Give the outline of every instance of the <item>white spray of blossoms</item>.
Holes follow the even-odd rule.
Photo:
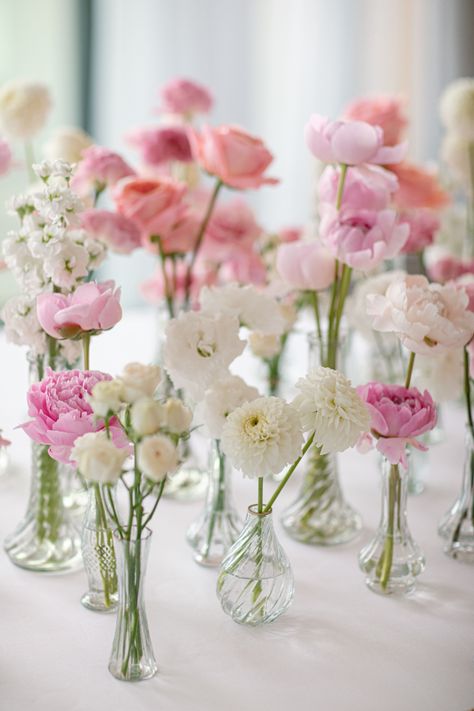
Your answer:
[[[277,300],[259,291],[253,285],[240,286],[236,284],[229,284],[221,287],[203,287],[200,292],[199,301],[203,311],[211,314],[226,313],[236,316],[239,320],[240,324],[252,330],[257,330],[267,334],[281,334],[285,330],[286,322]]]

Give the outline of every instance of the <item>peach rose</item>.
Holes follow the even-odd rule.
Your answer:
[[[383,132],[383,141],[385,145],[393,146],[401,141],[403,136],[404,130],[408,122],[404,110],[404,102],[398,97],[381,95],[369,98],[355,99],[346,109],[343,117],[347,119],[365,122],[382,128]]]

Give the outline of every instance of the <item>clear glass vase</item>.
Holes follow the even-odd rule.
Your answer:
[[[113,532],[117,562],[119,589],[119,603],[114,640],[108,669],[113,676],[124,681],[139,681],[151,678],[158,672],[151,641],[143,598],[146,569],[152,535],[152,531],[148,528],[143,529],[139,538],[136,528],[132,527],[130,540],[122,539],[117,531]]]
[[[209,467],[209,485],[204,508],[197,520],[189,527],[187,534],[187,540],[194,552],[194,560],[201,565],[213,567],[220,564],[229,548],[236,540],[242,528],[242,522],[235,509],[231,494],[231,481],[232,469],[225,455],[221,450],[219,440],[215,440],[210,450]]]
[[[63,498],[65,507],[70,510],[72,516],[82,524],[88,505],[88,492],[86,483],[78,471],[75,467],[68,467],[64,464],[64,477]]]
[[[208,445],[206,440],[199,432],[193,431],[189,439],[185,440],[180,440],[178,447],[180,454],[180,459],[183,463],[175,474],[167,478],[164,490],[164,496],[175,500],[188,502],[200,500],[205,496],[208,486],[208,474],[206,469],[201,462],[201,455]]]
[[[374,539],[363,548],[359,555],[359,566],[366,575],[366,585],[374,592],[386,595],[402,595],[414,590],[417,576],[425,569],[425,559],[420,549],[414,541],[408,528],[407,507],[408,472],[399,465],[393,465],[385,458],[382,467],[383,484],[382,489],[382,510],[380,523]]]
[[[244,527],[238,538],[229,550],[220,567],[217,582],[217,595],[223,609],[237,623],[254,626],[271,622],[284,613],[292,601],[294,589],[293,576],[289,561],[277,538],[273,527],[272,512],[258,514],[256,506],[250,506]]]
[[[444,552],[454,559],[467,563],[474,564],[474,444],[473,435],[469,427],[466,427],[466,442],[463,477],[461,491],[458,497],[441,521],[438,530],[439,534],[445,541]]]
[[[109,613],[114,612],[118,605],[118,585],[113,537],[113,533],[104,502],[104,497],[109,495],[114,498],[115,492],[113,487],[108,487],[108,491],[103,490],[98,483],[91,483],[88,492],[88,503],[86,512],[84,517],[81,540],[83,561],[88,580],[88,589],[81,598],[82,605],[88,609],[96,612]]]

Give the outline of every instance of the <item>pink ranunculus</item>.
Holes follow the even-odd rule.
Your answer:
[[[112,379],[110,375],[102,372],[73,370],[56,372],[48,369],[44,379],[31,385],[27,396],[29,417],[33,418],[20,426],[33,441],[49,446],[49,455],[60,462],[70,463],[71,450],[76,439],[84,434],[105,429],[104,422],[95,418],[91,407],[84,394],[91,394],[96,382]],[[117,446],[123,447],[128,445],[122,429],[114,417],[110,422],[110,430],[112,438]]]
[[[288,243],[297,241],[301,239],[304,230],[300,227],[296,227],[292,226],[278,230],[278,238],[280,243]]]
[[[36,299],[38,320],[45,332],[54,338],[61,339],[67,338],[71,339],[80,338],[85,333],[96,334],[102,331],[111,329],[122,317],[122,310],[120,304],[120,289],[116,289],[113,280],[101,283],[89,282],[80,286],[72,293],[68,295],[53,293],[42,293]]]
[[[191,145],[195,159],[205,171],[217,177],[227,185],[238,189],[257,188],[265,184],[276,184],[279,180],[264,176],[265,171],[273,160],[273,156],[259,138],[254,137],[237,127],[226,125],[214,128],[209,126],[204,126],[200,132],[192,130],[190,134]]]
[[[397,163],[403,159],[406,151],[406,144],[399,144],[395,146],[383,146],[383,131],[380,127],[359,121],[331,121],[326,117],[314,113],[305,127],[305,138],[307,146],[315,157],[326,163],[340,163],[348,165],[358,165],[362,163],[390,164]]]
[[[223,283],[236,282],[243,285],[252,284],[256,286],[262,286],[266,283],[267,273],[264,262],[259,254],[254,249],[239,250],[231,257],[225,261],[219,273]]]
[[[202,248],[203,257],[207,256],[214,261],[223,261],[235,255],[236,251],[249,251],[262,232],[262,228],[258,225],[253,212],[241,197],[233,200],[216,205],[208,225]]]
[[[6,174],[9,170],[12,164],[12,155],[10,147],[7,141],[1,138],[0,139],[0,176]]]
[[[141,246],[141,234],[140,230],[133,220],[131,220],[123,215],[106,210],[89,209],[82,212],[80,215],[82,226],[90,236],[97,240],[105,243],[111,251],[121,254],[129,254],[133,251]]]
[[[185,254],[193,251],[196,243],[202,218],[197,210],[193,209],[190,205],[184,204],[176,210],[175,217],[173,222],[162,226],[159,231],[161,251],[164,255],[177,254]],[[155,254],[160,254],[160,249],[155,241],[150,239],[150,235],[142,233],[142,245],[146,250]]]
[[[420,208],[437,209],[444,207],[450,202],[449,194],[442,188],[436,175],[424,168],[407,162],[403,162],[396,165],[390,165],[390,170],[397,176],[399,183],[399,187],[394,196],[394,201],[396,206],[402,209]]]
[[[437,215],[430,210],[423,209],[419,209],[399,214],[399,223],[408,225],[410,229],[408,240],[403,247],[402,253],[416,253],[420,252],[433,243],[436,233],[440,226],[440,221]]]
[[[192,154],[191,147],[186,127],[182,126],[171,126],[169,127],[156,127],[140,129],[129,134],[126,138],[127,142],[139,151],[143,163],[150,166],[157,166],[171,161],[188,162],[192,161]]]
[[[372,270],[384,260],[392,258],[399,254],[408,238],[409,230],[408,225],[398,223],[395,211],[388,209],[384,210],[344,209],[337,211],[333,206],[329,206],[324,209],[320,226],[320,238],[323,243],[337,259],[351,267],[365,271]]]
[[[140,290],[144,298],[149,302],[154,304],[162,302],[166,295],[162,267],[158,266],[152,277],[144,281],[140,286]],[[191,288],[191,294],[193,303],[197,303],[199,292],[202,286],[213,286],[216,282],[216,271],[210,266],[198,259],[193,270],[193,278]],[[175,297],[179,301],[183,301],[185,294],[187,267],[184,262],[178,261],[176,267],[176,273],[174,276],[169,262],[165,265],[169,285],[174,282]]]
[[[336,264],[334,256],[322,245],[313,241],[300,241],[292,243],[283,244],[278,247],[276,261],[276,268],[281,277],[292,289],[317,291],[327,289],[334,281]]]
[[[470,274],[474,274],[474,260],[466,260],[450,255],[446,254],[428,264],[427,271],[431,280],[443,283],[454,280],[464,275]]]
[[[406,446],[410,445],[422,450],[427,450],[416,438],[434,427],[437,420],[437,414],[435,405],[429,392],[420,393],[416,387],[407,388],[397,385],[390,385],[377,382],[371,382],[357,388],[357,392],[367,406],[371,416],[371,434],[376,440],[376,448],[394,465],[401,463],[407,469]]]
[[[430,284],[423,275],[408,275],[392,281],[384,295],[373,294],[367,295],[367,314],[372,317],[373,328],[378,331],[396,333],[405,347],[411,351],[423,355],[433,355],[454,348],[463,346],[470,341],[474,333],[474,314],[469,311],[468,306],[469,299],[465,291],[450,285]]]
[[[93,145],[83,151],[83,157],[79,164],[71,182],[72,189],[80,195],[84,196],[94,191],[98,192],[108,187],[114,186],[117,182],[126,177],[135,175],[135,171],[116,153],[104,147]]]
[[[384,145],[393,146],[400,142],[403,138],[403,134],[408,122],[404,109],[405,102],[397,96],[379,96],[357,99],[348,105],[344,111],[343,118],[349,120],[366,122],[374,126],[379,126],[383,131],[383,137]]]
[[[357,167],[351,167],[347,170],[342,199],[342,206],[356,209],[377,210],[386,209],[389,205],[395,192],[398,188],[398,180],[393,173],[377,166],[363,165]],[[327,166],[323,172],[318,185],[320,203],[335,205],[337,196],[340,174],[340,167]]]
[[[166,84],[160,91],[161,105],[161,111],[188,116],[197,113],[207,113],[212,109],[213,103],[213,98],[211,92],[204,86],[192,80],[181,78],[175,78]]]

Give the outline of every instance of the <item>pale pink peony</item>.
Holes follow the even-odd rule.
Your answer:
[[[114,281],[108,281],[99,284],[92,282],[80,285],[73,293],[67,295],[52,293],[42,293],[36,298],[38,320],[45,332],[54,338],[61,339],[72,339],[81,338],[84,333],[96,334],[102,331],[111,329],[122,317],[122,310],[120,304],[120,289],[115,289]]]
[[[252,249],[246,250],[239,250],[225,261],[222,266],[219,273],[224,283],[232,282],[236,282],[243,285],[250,284],[261,286],[265,284],[267,279],[267,273],[264,262],[258,253]]]
[[[431,396],[427,390],[422,395],[417,388],[407,388],[397,385],[390,385],[377,382],[371,382],[357,388],[358,394],[366,404],[371,416],[371,434],[376,440],[376,448],[394,465],[401,463],[407,469],[406,447],[409,445],[425,451],[426,447],[415,438],[434,428],[437,420],[436,408]],[[362,443],[365,450],[367,442],[367,435]]]
[[[171,126],[169,127],[155,127],[136,130],[126,136],[126,141],[140,152],[142,162],[147,165],[155,166],[172,161],[187,162],[192,161],[192,155],[190,143],[188,136],[187,129],[182,126]]]
[[[463,275],[474,274],[474,260],[466,260],[447,254],[428,264],[427,269],[430,279],[442,283],[457,279]]]
[[[197,305],[200,289],[204,286],[212,286],[216,284],[217,273],[214,268],[198,259],[195,264],[193,270],[193,277],[191,287],[191,295],[193,304]],[[166,296],[166,292],[162,268],[160,264],[156,269],[152,277],[144,281],[140,286],[140,290],[144,298],[149,302],[153,304],[161,303]],[[165,267],[168,281],[168,285],[173,285],[173,295],[179,302],[185,300],[187,267],[183,261],[178,261],[176,267],[176,272],[174,276],[170,264],[166,263]]]
[[[440,221],[437,215],[430,210],[423,209],[419,209],[399,214],[399,220],[400,224],[407,224],[410,229],[408,240],[403,247],[402,253],[416,253],[420,252],[433,243],[436,233],[440,226]]]
[[[73,370],[56,372],[48,368],[45,379],[31,385],[27,395],[28,413],[32,419],[20,426],[33,441],[49,446],[49,455],[60,462],[70,463],[70,456],[75,440],[84,434],[105,429],[104,422],[94,417],[92,408],[84,395],[91,394],[96,382],[112,379],[110,375],[97,371],[85,371]],[[121,448],[129,445],[117,420],[114,417],[110,422],[110,433],[115,444]]]
[[[378,166],[362,165],[358,167],[351,167],[347,170],[342,199],[342,206],[356,209],[377,210],[386,209],[389,205],[395,192],[398,188],[398,180],[393,173]],[[340,177],[340,167],[327,166],[323,172],[318,185],[319,198],[322,205],[329,204],[335,205]]]
[[[335,275],[335,258],[326,248],[317,242],[307,241],[300,241],[281,245],[277,249],[276,268],[281,277],[292,289],[317,291],[326,289],[333,283]]]
[[[424,276],[416,275],[410,275],[394,280],[389,286],[385,295],[371,294],[367,296],[367,314],[371,316],[374,329],[378,331],[396,333],[405,347],[411,351],[423,355],[432,355],[449,349],[463,346],[470,341],[474,333],[474,314],[468,310],[469,299],[464,290],[448,285],[430,284]]]
[[[474,274],[467,274],[469,275],[464,275],[450,283],[456,287],[464,290],[468,297],[468,309],[472,312],[474,312]]]
[[[12,164],[12,154],[8,142],[0,137],[0,176],[6,174],[9,170]]]
[[[403,159],[406,151],[406,144],[399,144],[395,146],[383,146],[383,130],[377,126],[373,126],[368,123],[359,121],[331,121],[326,117],[314,113],[305,127],[305,137],[306,143],[312,154],[321,161],[327,163],[340,163],[348,165],[357,165],[363,163],[390,164],[397,163]]]
[[[404,110],[404,101],[397,96],[379,96],[357,99],[348,105],[344,112],[343,118],[349,120],[366,122],[374,126],[379,126],[383,131],[383,139],[384,145],[393,146],[401,141],[405,129],[408,123]]]
[[[209,90],[204,86],[194,81],[182,78],[175,78],[166,84],[160,91],[161,103],[161,110],[166,112],[188,116],[197,113],[207,113],[212,109],[213,103],[213,97]]]
[[[141,246],[141,235],[140,230],[132,219],[131,220],[123,215],[106,210],[89,209],[82,212],[80,215],[82,226],[91,237],[106,244],[111,251],[121,254],[129,254]]]
[[[422,167],[407,162],[403,162],[396,165],[390,165],[390,170],[397,176],[399,183],[399,187],[394,196],[394,201],[397,207],[404,209],[421,208],[438,209],[445,206],[450,202],[450,198],[448,194],[441,186],[438,179],[435,174]]]
[[[408,238],[409,230],[408,225],[398,223],[395,211],[388,209],[379,211],[362,209],[354,210],[345,208],[338,212],[333,206],[328,206],[323,212],[320,228],[320,238],[323,243],[337,259],[351,267],[365,271],[371,271],[384,260],[392,258],[399,254]]]
[[[228,202],[219,204],[215,207],[207,228],[204,242],[202,246],[202,254],[217,262],[233,257],[237,251],[249,251],[262,232],[262,228],[258,225],[253,212],[241,197]]]
[[[238,189],[257,188],[265,184],[276,184],[279,180],[264,176],[265,171],[274,158],[259,138],[254,137],[237,127],[226,125],[214,128],[205,125],[200,132],[190,130],[190,139],[195,159],[205,171],[217,177],[227,185]]]
[[[94,145],[87,148],[82,153],[83,157],[79,164],[71,182],[72,189],[80,195],[84,196],[94,191],[98,192],[108,187],[114,186],[117,182],[126,177],[134,175],[135,171],[116,153],[104,147]]]

